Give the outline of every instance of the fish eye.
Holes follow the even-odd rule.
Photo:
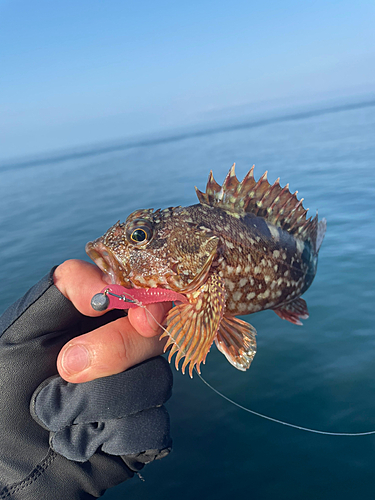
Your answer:
[[[147,239],[147,234],[145,230],[141,228],[138,228],[131,233],[130,238],[133,241],[137,243],[142,242]]]
[[[144,220],[140,219],[133,221],[127,229],[127,238],[130,243],[137,245],[144,245],[149,242],[152,238],[152,228],[148,220]]]

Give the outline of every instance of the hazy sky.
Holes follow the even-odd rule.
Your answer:
[[[210,117],[215,110],[263,101],[308,99],[322,93],[334,95],[349,93],[375,92],[375,1],[315,0],[206,1],[46,0],[0,0],[0,160],[40,152],[179,127]]]

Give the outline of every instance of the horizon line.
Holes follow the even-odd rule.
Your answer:
[[[182,132],[175,134],[170,134],[163,137],[154,138],[134,139],[115,144],[110,144],[98,146],[90,146],[78,146],[78,151],[71,150],[65,153],[56,153],[58,154],[46,153],[45,157],[22,159],[22,160],[0,162],[0,171],[5,171],[14,168],[24,168],[52,163],[59,163],[70,160],[102,155],[125,150],[137,147],[147,147],[172,142],[177,142],[182,140],[238,130],[254,128],[289,121],[299,120],[334,113],[375,106],[375,99],[354,103],[337,105],[318,109],[313,109],[276,116],[269,118],[258,119],[242,123],[213,127],[209,127],[199,130]]]

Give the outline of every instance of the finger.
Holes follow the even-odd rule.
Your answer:
[[[102,290],[108,283],[104,280],[104,276],[100,269],[95,265],[84,261],[72,259],[66,261],[57,267],[54,273],[54,284],[64,296],[68,298],[81,313],[88,316],[99,316],[106,312],[97,312],[91,306],[91,297]]]
[[[141,336],[131,324],[128,318],[120,318],[93,331],[75,338],[65,345],[58,356],[57,365],[61,377],[70,382],[83,382],[115,374],[125,370],[149,358],[162,354],[165,343],[165,338],[161,341],[156,336],[148,337]]]
[[[164,303],[160,303],[150,304],[144,307],[138,307],[133,309],[129,309],[128,317],[131,324],[140,334],[146,337],[150,337],[161,334],[163,330],[162,325],[163,325],[166,314],[172,306],[172,302],[166,302]]]

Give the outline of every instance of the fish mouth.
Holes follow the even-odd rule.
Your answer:
[[[109,284],[115,284],[127,287],[132,287],[124,279],[125,271],[121,264],[112,253],[101,241],[96,240],[86,244],[85,250],[88,255],[104,274],[104,280]]]

